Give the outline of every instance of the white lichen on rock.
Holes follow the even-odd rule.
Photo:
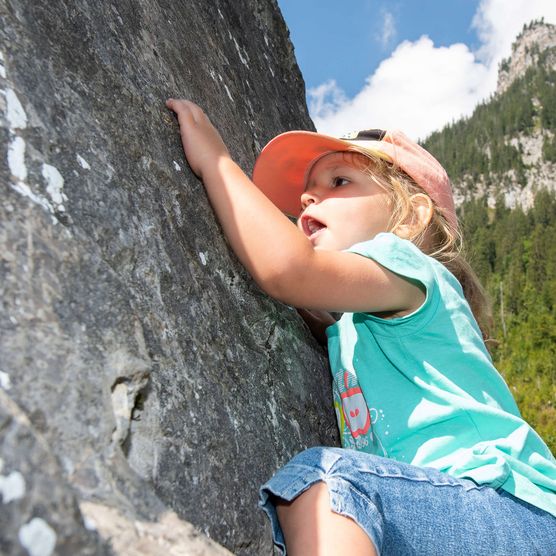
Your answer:
[[[5,65],[4,56],[2,52],[0,52],[0,77],[5,79],[6,77],[6,72]]]
[[[87,161],[81,156],[78,154],[76,154],[76,157],[79,164],[83,169],[89,170],[92,168],[91,167]]]
[[[22,105],[14,91],[11,89],[6,89],[6,116],[11,133],[18,129],[25,129],[27,126],[27,117]]]
[[[25,141],[20,136],[15,136],[10,142],[8,149],[8,165],[11,175],[18,181],[25,182],[28,174],[25,162]]]
[[[23,475],[18,471],[13,471],[7,476],[0,475],[0,493],[2,496],[3,503],[6,504],[14,500],[22,499],[25,494],[25,481]]]
[[[57,536],[55,532],[43,518],[34,518],[29,522],[21,527],[18,533],[18,537],[21,544],[27,551],[30,556],[49,556],[53,553],[56,543]]]
[[[49,164],[43,163],[42,168],[42,175],[46,182],[46,190],[53,203],[54,203],[57,210],[61,212],[65,211],[64,202],[67,201],[67,196],[63,193],[64,180],[57,168]]]
[[[4,371],[0,371],[0,388],[4,389],[5,390],[9,390],[11,387],[11,382],[10,375]]]

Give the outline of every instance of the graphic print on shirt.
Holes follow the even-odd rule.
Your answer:
[[[372,426],[378,419],[379,412],[374,408],[369,409],[354,371],[340,370],[334,377],[334,404],[341,438],[342,446],[348,448],[362,450],[381,455],[387,455],[377,437],[373,434]]]
[[[349,385],[349,373],[346,371],[343,376],[345,391],[341,392],[342,406],[345,421],[349,428],[353,437],[356,438],[369,432],[371,424],[371,419],[366,402],[359,385],[351,387]]]

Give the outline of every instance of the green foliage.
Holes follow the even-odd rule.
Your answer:
[[[544,160],[551,162],[556,162],[556,135],[552,139],[546,135],[543,140],[543,156]]]
[[[443,130],[434,133],[425,140],[422,145],[442,162],[452,180],[457,183],[463,183],[466,176],[471,176],[471,183],[481,176],[492,179],[513,169],[520,183],[524,182],[524,173],[526,169],[518,143],[511,144],[509,139],[523,134],[527,135],[541,127],[556,133],[556,73],[546,61],[555,49],[549,49],[536,54],[539,63],[529,68],[523,76],[515,80],[503,94],[496,95],[480,104],[471,116],[449,124]],[[544,147],[550,161],[556,159],[556,144],[548,138]],[[506,67],[509,62],[503,61],[501,66]],[[532,25],[541,24],[534,21]]]
[[[461,208],[461,222],[472,265],[491,297],[494,317],[492,339],[489,344],[495,364],[509,385],[524,417],[546,441],[553,453],[556,453],[556,240],[556,195],[541,190],[536,196],[533,208],[526,213],[519,208],[509,210],[499,201],[494,209],[488,208],[484,199],[467,202]]]
[[[509,71],[510,65],[510,58],[506,58],[502,60],[499,65],[499,72],[505,72]]]

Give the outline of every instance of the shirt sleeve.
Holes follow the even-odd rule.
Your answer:
[[[425,289],[426,299],[417,310],[410,314],[402,317],[391,319],[382,319],[372,315],[368,315],[374,320],[393,325],[406,323],[415,326],[429,321],[434,315],[439,299],[439,295],[435,269],[436,261],[423,253],[411,241],[402,239],[391,233],[381,233],[371,240],[355,244],[345,251],[355,253],[373,260],[390,271],[408,280],[421,285]]]

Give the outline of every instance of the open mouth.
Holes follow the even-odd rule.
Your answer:
[[[309,239],[313,239],[320,232],[327,228],[324,224],[318,220],[309,216],[303,216],[301,220],[302,229],[305,234]]]

